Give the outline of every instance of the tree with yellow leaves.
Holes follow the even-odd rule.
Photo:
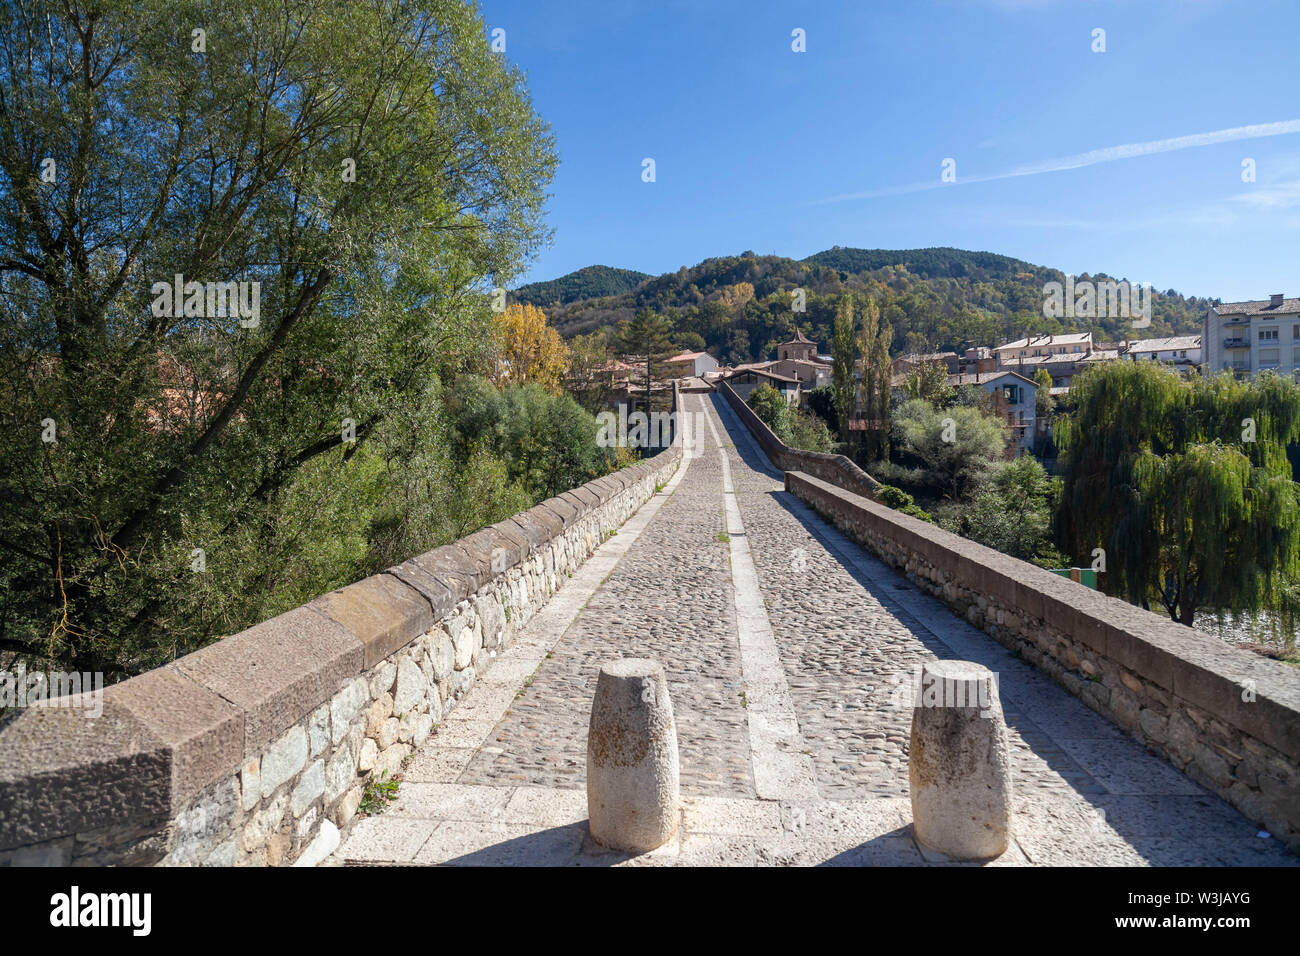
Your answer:
[[[537,383],[553,394],[560,394],[562,390],[562,378],[567,369],[569,358],[568,349],[557,331],[548,325],[544,311],[530,304],[511,304],[500,316],[498,327],[498,360],[493,382],[500,387],[515,384]]]

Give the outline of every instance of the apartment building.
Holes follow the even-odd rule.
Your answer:
[[[1226,370],[1243,377],[1252,377],[1260,371],[1275,370],[1281,374],[1299,377],[1300,369],[1300,298],[1287,298],[1280,292],[1267,299],[1223,304],[1210,308],[1203,323],[1202,342],[1206,368],[1211,375]]]

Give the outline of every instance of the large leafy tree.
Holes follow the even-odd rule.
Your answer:
[[[1198,607],[1237,611],[1288,610],[1280,604],[1300,570],[1300,504],[1285,447],[1300,438],[1300,388],[1269,373],[1254,382],[1234,380],[1231,376],[1186,379],[1156,363],[1112,363],[1077,378],[1070,392],[1075,411],[1059,420],[1057,432],[1064,485],[1057,519],[1062,543],[1077,560],[1090,560],[1094,548],[1105,550],[1105,589],[1143,607],[1162,606],[1172,619],[1191,626]]]
[[[495,376],[498,385],[536,383],[553,394],[559,394],[569,361],[568,349],[556,330],[548,325],[544,310],[530,304],[510,304],[499,317],[498,338],[500,353]]]
[[[491,332],[485,289],[508,281],[544,233],[539,213],[555,160],[549,134],[532,112],[520,74],[487,48],[484,24],[462,0],[352,3],[341,0],[142,0],[55,4],[16,0],[0,5],[0,360],[0,575],[5,592],[0,648],[73,668],[118,674],[145,668],[209,639],[185,610],[200,549],[215,563],[239,539],[275,532],[285,490],[312,461],[363,447],[384,429],[415,433],[430,382],[478,361]],[[183,310],[158,309],[154,283],[259,282],[257,316],[232,316],[187,293]],[[255,539],[239,554],[256,556]]]
[[[924,464],[931,486],[938,492],[954,500],[960,498],[986,477],[1003,455],[1006,439],[1004,426],[998,418],[977,407],[959,405],[948,409],[938,409],[922,399],[909,399],[896,410],[893,417],[893,429],[898,447],[905,453],[916,457]]]

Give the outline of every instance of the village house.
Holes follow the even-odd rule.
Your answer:
[[[691,377],[702,378],[719,368],[719,363],[707,351],[683,352],[665,360],[665,365],[669,367],[677,377]]]
[[[1176,366],[1181,372],[1199,366],[1203,362],[1202,335],[1191,335],[1149,339],[1126,342],[1121,354],[1122,359],[1130,361],[1157,361]]]
[[[1010,431],[1009,457],[1020,457],[1030,453],[1036,434],[1036,401],[1037,387],[1033,381],[1013,371],[1004,370],[984,373],[950,375],[947,380],[949,387],[977,386],[992,395],[994,408],[1002,416]]]

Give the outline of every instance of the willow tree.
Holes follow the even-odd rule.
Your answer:
[[[59,667],[120,673],[143,669],[212,638],[195,619],[194,582],[230,558],[234,534],[255,536],[280,524],[281,492],[313,461],[363,446],[384,429],[417,435],[430,384],[478,361],[492,330],[487,290],[507,283],[545,234],[540,211],[555,161],[549,132],[532,111],[520,73],[488,48],[484,23],[463,0],[413,0],[405,3],[143,0],[55,4],[18,0],[0,5],[0,361],[0,651],[34,655]],[[257,560],[255,541],[240,560]]]
[[[1172,619],[1191,626],[1198,608],[1252,612],[1267,608],[1280,610],[1300,568],[1300,502],[1285,447],[1300,438],[1300,387],[1269,374],[1252,383],[1225,376],[1186,379],[1156,363],[1113,363],[1077,377],[1070,393],[1076,411],[1060,419],[1057,428],[1063,489],[1057,517],[1061,543],[1078,561],[1091,562],[1096,548],[1104,551],[1104,589],[1146,608],[1163,607]]]

